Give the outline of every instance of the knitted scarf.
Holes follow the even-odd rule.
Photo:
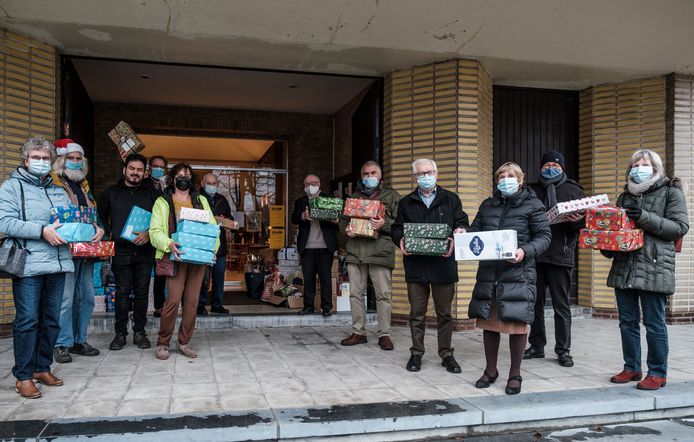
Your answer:
[[[662,177],[662,174],[656,171],[651,178],[647,180],[640,183],[636,183],[630,176],[627,181],[627,185],[629,192],[633,195],[640,195],[645,192]]]
[[[566,182],[567,178],[566,173],[562,171],[561,175],[551,179],[546,179],[540,175],[540,183],[545,189],[545,197],[544,202],[547,209],[551,209],[553,207],[557,204],[556,191],[556,187],[560,186]]]

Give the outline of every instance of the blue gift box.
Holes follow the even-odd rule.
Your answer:
[[[219,225],[213,224],[202,223],[188,220],[182,220],[178,222],[176,231],[182,233],[187,233],[218,238],[220,234],[220,229]]]
[[[133,242],[137,236],[136,232],[141,232],[150,230],[149,229],[152,213],[137,206],[133,206],[121,233],[121,238]]]
[[[180,255],[181,259],[178,262],[182,262],[194,264],[204,264],[209,265],[214,264],[215,258],[214,252],[188,247],[180,246],[179,250],[184,253]],[[172,252],[170,257],[172,260],[176,260]]]
[[[57,232],[63,240],[69,243],[80,242],[90,242],[95,235],[96,231],[92,224],[80,223],[66,223],[57,229]]]
[[[172,236],[173,241],[178,242],[181,246],[214,252],[217,239],[216,237],[198,235],[189,233],[175,232]]]
[[[95,262],[93,266],[93,285],[96,289],[96,287],[101,287],[103,286],[103,282],[101,274],[102,267],[102,263],[99,261],[100,262]]]
[[[96,211],[94,208],[74,205],[65,206],[50,207],[50,224],[57,220],[61,223],[74,223],[78,222],[87,223],[96,223],[97,221]]]

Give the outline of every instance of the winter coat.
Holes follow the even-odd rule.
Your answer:
[[[636,222],[637,227],[644,230],[644,244],[642,248],[629,252],[607,252],[603,254],[614,259],[608,276],[607,285],[614,288],[627,289],[636,289],[668,294],[675,293],[675,254],[674,241],[684,236],[689,229],[688,216],[685,197],[679,180],[663,177],[640,196],[629,193],[628,188],[618,198],[617,207],[641,207],[643,212]]]
[[[536,282],[535,259],[549,247],[551,240],[551,233],[544,205],[528,187],[523,187],[519,192],[508,198],[503,197],[500,192],[496,192],[493,196],[483,201],[469,231],[474,232],[498,230],[515,230],[517,234],[518,247],[524,250],[524,259],[519,263],[515,264],[505,260],[480,261],[477,273],[477,281],[474,288],[468,312],[470,318],[489,319],[495,288],[498,304],[498,317],[500,321],[532,323],[534,319],[534,307],[536,295]]]
[[[550,247],[543,253],[536,258],[536,263],[546,263],[566,267],[573,267],[575,263],[575,259],[577,242],[580,231],[585,225],[585,218],[575,222],[566,222],[550,225],[552,237]],[[565,183],[556,187],[556,192],[557,202],[564,202],[586,197],[582,187],[573,180],[567,179]],[[544,203],[546,190],[542,184],[533,184],[532,188],[539,200]],[[547,211],[551,207],[544,207]]]
[[[12,174],[11,178],[5,181],[0,188],[0,233],[12,238],[20,239],[20,243],[28,249],[23,277],[29,277],[39,275],[74,271],[73,261],[67,245],[53,246],[42,238],[43,227],[50,224],[50,207],[70,205],[70,201],[63,189],[53,184],[52,179],[48,175],[42,182],[23,167],[19,167]],[[21,197],[22,189],[24,194],[25,217],[23,217]]]
[[[65,192],[73,205],[78,205],[78,198],[72,190],[70,186],[67,182],[68,178],[54,172],[51,172],[51,176],[54,184],[62,188]],[[89,184],[86,178],[77,183],[81,188],[88,207],[96,207],[95,197],[91,191]]]
[[[379,231],[378,238],[355,237],[349,238],[346,247],[346,262],[356,264],[370,264],[383,266],[393,269],[395,262],[395,247],[391,239],[391,227],[395,219],[397,212],[397,208],[401,197],[396,191],[380,186],[377,196],[369,198],[360,192],[353,193],[349,198],[362,199],[372,199],[381,201],[385,207],[384,224]],[[349,218],[343,216],[339,226],[344,230],[349,222]]]
[[[208,201],[214,215],[217,216],[222,216],[233,221],[234,219],[231,213],[230,206],[226,198],[222,194],[217,193],[212,197],[206,193],[202,188],[200,191],[200,195],[205,197]],[[227,255],[228,251],[226,236],[226,230],[221,228],[219,239],[221,243],[217,252],[217,256],[223,256]]]
[[[391,228],[391,235],[394,244],[399,248],[401,240],[404,236],[404,223],[440,223],[447,224],[453,229],[469,227],[468,216],[463,210],[460,198],[455,194],[437,185],[435,197],[428,209],[422,200],[417,189],[400,200],[396,219]],[[403,257],[406,281],[416,283],[438,283],[443,284],[454,283],[458,281],[457,265],[454,256],[446,257],[440,256],[410,255]]]
[[[294,208],[291,217],[291,222],[296,225],[300,225],[297,237],[297,249],[299,254],[303,254],[308,240],[310,230],[311,222],[307,220],[302,220],[302,214],[309,204],[309,197],[305,195],[295,200]],[[327,249],[330,253],[334,253],[338,249],[337,238],[337,232],[339,229],[338,225],[331,221],[319,221],[321,230]],[[319,196],[325,197],[329,197],[328,194],[321,192]]]

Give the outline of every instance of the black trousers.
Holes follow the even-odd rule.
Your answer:
[[[544,263],[536,263],[537,277],[537,296],[535,306],[535,318],[532,324],[528,340],[531,346],[542,350],[547,342],[544,317],[545,298],[546,288],[549,287],[554,312],[555,338],[555,354],[561,354],[569,351],[571,346],[571,325],[572,321],[569,294],[570,296],[572,268]]]
[[[306,307],[314,305],[316,290],[316,276],[318,276],[320,282],[321,296],[321,310],[332,310],[331,275],[331,270],[333,255],[326,247],[321,249],[305,249],[301,256],[301,260],[304,282],[304,306]]]
[[[162,309],[165,301],[165,289],[167,278],[166,276],[161,276],[155,275],[153,285],[153,301],[155,309]]]
[[[145,331],[149,287],[153,263],[153,254],[140,254],[133,252],[124,254],[116,254],[112,259],[112,270],[115,278],[116,288],[115,315],[115,332],[119,334],[127,334],[128,317],[131,303],[130,295],[131,291],[134,295],[133,310],[133,331]]]

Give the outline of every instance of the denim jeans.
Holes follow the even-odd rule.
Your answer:
[[[624,370],[631,371],[641,371],[641,351],[640,328],[639,324],[641,313],[643,314],[643,323],[646,329],[648,375],[667,377],[667,362],[669,349],[667,328],[665,322],[665,307],[667,300],[667,295],[661,293],[632,289],[615,289],[617,303],[619,315],[619,325],[620,329],[624,362]]]
[[[60,331],[55,346],[71,347],[75,344],[85,343],[90,319],[94,310],[95,298],[93,283],[93,261],[84,259],[72,259],[76,270],[72,273],[66,273],[60,313]]]
[[[211,267],[212,277],[212,295],[211,304],[212,308],[221,308],[223,303],[224,291],[224,280],[226,268],[226,255],[217,256],[216,263]],[[207,284],[203,280],[199,299],[198,308],[206,306],[208,294]]]
[[[16,379],[22,381],[31,379],[34,372],[49,372],[53,358],[53,349],[59,330],[59,317],[65,278],[65,273],[57,273],[30,277],[16,278],[12,280],[14,302],[16,311],[13,326],[13,340],[15,364],[12,371]]]

